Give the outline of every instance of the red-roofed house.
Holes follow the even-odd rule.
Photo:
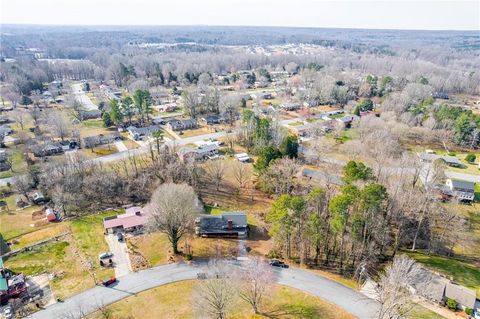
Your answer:
[[[146,221],[146,217],[142,208],[137,206],[127,208],[125,214],[104,218],[104,228],[107,233],[113,233],[117,231],[123,231],[128,232],[137,230],[143,228]]]

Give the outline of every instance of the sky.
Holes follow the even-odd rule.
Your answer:
[[[400,0],[269,0],[98,0],[0,0],[1,4],[0,23],[5,24],[84,25],[219,25],[264,26],[320,27],[339,28],[398,29],[454,30],[480,30],[480,0],[420,0],[416,1]]]

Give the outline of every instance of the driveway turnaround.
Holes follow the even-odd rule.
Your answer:
[[[129,274],[119,279],[117,283],[108,287],[98,286],[48,307],[30,316],[30,318],[42,319],[61,318],[81,318],[97,310],[101,307],[115,302],[127,297],[133,296],[142,291],[170,283],[197,278],[197,273],[202,272],[205,264],[194,263],[190,265],[182,263],[176,263],[156,267]],[[277,283],[298,289],[316,296],[337,305],[353,315],[361,319],[373,319],[379,307],[377,302],[352,289],[308,271],[294,268],[289,269],[274,269]]]

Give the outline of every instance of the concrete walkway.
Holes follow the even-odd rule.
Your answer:
[[[204,272],[205,263],[194,263],[190,265],[182,263],[175,263],[151,268],[135,273],[131,273],[123,277],[115,284],[109,287],[98,286],[67,299],[63,302],[52,305],[34,314],[29,318],[45,319],[56,318],[80,318],[94,312],[102,305],[107,305],[136,294],[142,291],[166,284],[184,280],[196,279],[197,273]],[[330,302],[342,308],[346,311],[361,319],[373,319],[380,306],[377,302],[364,296],[356,291],[331,280],[311,272],[295,268],[288,269],[274,269],[277,283],[299,289]],[[238,262],[232,262],[232,267],[238,267]],[[184,298],[189,296],[178,296],[178,298]]]

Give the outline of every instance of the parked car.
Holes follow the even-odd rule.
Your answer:
[[[124,236],[123,233],[119,232],[117,232],[116,235],[119,242],[122,242],[124,240]]]
[[[10,319],[14,317],[13,316],[12,307],[8,306],[3,309],[3,315],[6,319]]]
[[[272,266],[282,268],[289,268],[289,266],[283,262],[278,260],[272,260],[268,263]]]
[[[111,252],[106,252],[99,254],[99,258],[100,260],[104,259],[108,259],[112,257],[113,255],[113,253]]]
[[[102,285],[106,287],[110,286],[111,285],[117,281],[118,280],[114,277],[110,277],[112,278],[106,278],[102,281]]]

